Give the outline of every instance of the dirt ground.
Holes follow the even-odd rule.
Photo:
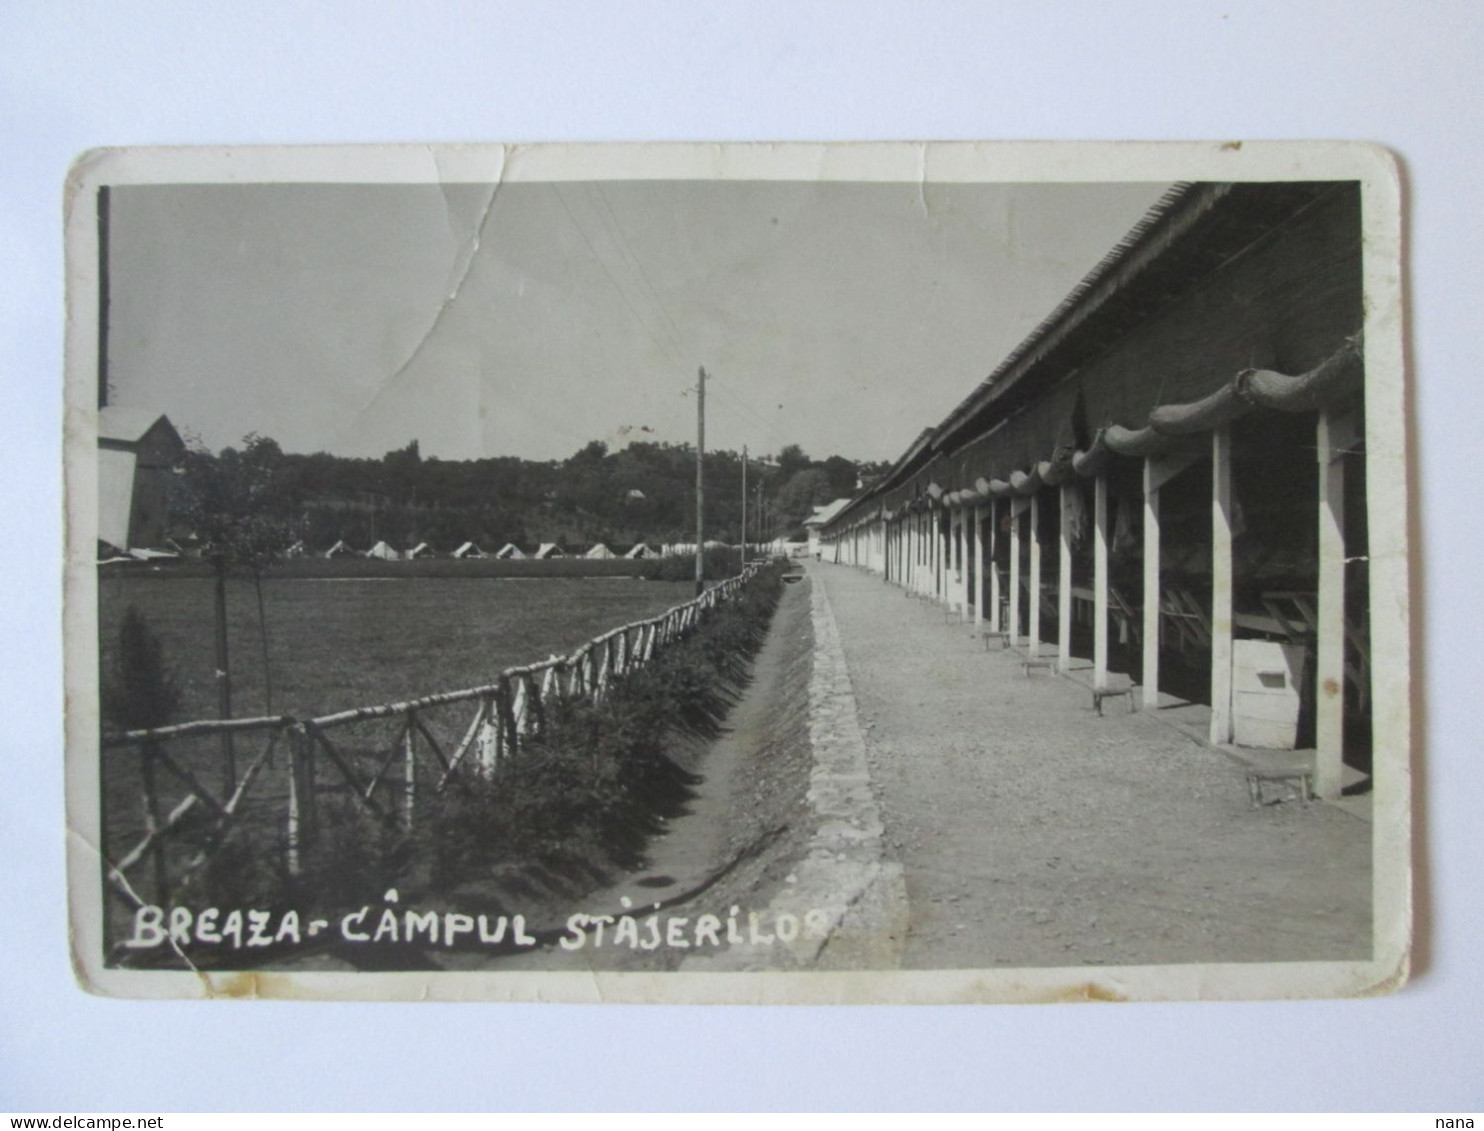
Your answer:
[[[1370,957],[1370,824],[1330,806],[1289,803],[1252,810],[1241,769],[1227,757],[1115,702],[1100,718],[1084,689],[1038,670],[1027,678],[1013,653],[984,648],[969,626],[863,571],[810,563],[811,580],[824,586],[837,621],[863,728],[873,783],[886,827],[886,854],[904,865],[910,923],[902,966],[920,968],[1364,959]]]
[[[804,852],[812,826],[806,796],[811,765],[808,725],[808,687],[813,649],[808,582],[785,586],[766,641],[750,666],[750,680],[738,689],[722,735],[703,749],[681,747],[676,758],[702,778],[684,812],[670,821],[666,832],[651,842],[644,867],[556,908],[538,911],[532,931],[550,934],[574,911],[617,917],[627,911],[638,919],[652,913],[694,921],[707,912],[724,920],[735,905],[743,921],[750,910],[765,907],[774,893],[790,882],[792,865]],[[553,946],[504,955],[440,954],[435,961],[445,969],[654,971],[676,969],[698,951],[661,945],[652,949],[608,945],[596,950],[589,944],[572,952]]]

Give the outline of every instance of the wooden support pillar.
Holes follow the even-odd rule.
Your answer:
[[[911,516],[911,543],[910,552],[911,588],[914,594],[920,594],[921,590],[922,524],[922,513],[918,511]]]
[[[956,571],[957,513],[956,509],[951,508],[945,511],[945,527],[943,589],[944,604],[950,611],[956,611]]]
[[[935,519],[935,511],[931,506],[923,513],[920,526],[921,546],[921,562],[920,591],[924,597],[930,597],[933,589],[934,551],[935,540],[933,526]]]
[[[1064,673],[1069,670],[1071,658],[1072,560],[1071,527],[1071,498],[1078,488],[1074,482],[1061,485],[1059,500],[1059,561],[1058,584],[1058,671]]]
[[[897,518],[897,575],[898,583],[905,588],[910,588],[910,530],[911,516],[904,513]]]
[[[959,506],[955,508],[956,520],[954,546],[955,569],[954,602],[961,619],[966,618],[968,611],[968,562],[967,525],[968,513],[967,508]]]
[[[1041,569],[1042,542],[1039,518],[1039,494],[1033,494],[1030,498],[1029,520],[1030,528],[1029,631],[1029,656],[1039,657],[1041,640]]]
[[[951,607],[962,615],[962,579],[963,561],[962,550],[964,541],[963,510],[956,506],[951,513],[950,533],[951,537],[950,551]]]
[[[1016,499],[1011,502],[1009,601],[1009,641],[1012,646],[1019,644],[1020,611],[1020,534],[1021,516],[1017,506],[1021,500]]]
[[[945,508],[941,513],[939,527],[939,570],[938,591],[939,597],[943,604],[952,607],[951,583],[952,530],[951,525],[952,512]]]
[[[935,504],[928,513],[926,526],[927,542],[925,547],[927,558],[926,562],[925,591],[928,597],[935,600],[938,592],[938,576],[941,556],[940,513]]]
[[[930,506],[924,516],[923,531],[924,540],[923,549],[923,592],[925,597],[931,598],[935,595],[937,560],[937,506]]]
[[[1316,684],[1316,744],[1314,790],[1321,799],[1332,800],[1341,796],[1344,736],[1345,667],[1345,481],[1344,452],[1358,440],[1355,420],[1326,411],[1320,414],[1317,428],[1318,488],[1318,566]]]
[[[945,511],[935,507],[932,513],[933,551],[933,578],[932,595],[935,600],[946,600],[943,581],[944,577],[945,537],[943,518]]]
[[[938,542],[937,529],[938,513],[935,505],[930,507],[924,516],[923,529],[924,544],[923,549],[923,592],[925,597],[934,598],[936,590],[937,550]]]
[[[910,532],[912,519],[911,515],[903,515],[898,520],[898,573],[899,583],[905,588],[910,588]]]
[[[922,591],[923,560],[924,548],[923,538],[924,526],[924,514],[920,511],[912,515],[911,580],[913,593],[920,595]]]
[[[957,607],[956,560],[957,532],[957,509],[948,509],[946,513],[943,582],[944,602],[948,609],[955,611]]]
[[[1232,741],[1233,615],[1232,492],[1232,468],[1231,435],[1228,427],[1222,427],[1212,433],[1212,525],[1211,698],[1210,743],[1227,744]]]
[[[1094,526],[1095,530],[1094,557],[1094,687],[1098,690],[1106,689],[1108,681],[1107,655],[1108,649],[1108,506],[1106,473],[1099,473],[1095,480]]]
[[[1145,711],[1158,708],[1159,688],[1160,618],[1160,555],[1159,488],[1156,482],[1154,457],[1146,457],[1143,469],[1144,500],[1143,539],[1142,679],[1141,702]]]
[[[904,566],[903,573],[903,581],[905,586],[910,592],[915,590],[916,576],[916,540],[914,534],[917,518],[916,514],[906,514],[903,520],[903,530],[904,534],[903,553]]]
[[[995,562],[998,533],[998,503],[992,500],[988,508],[989,530],[989,566],[990,578],[989,585],[990,619],[991,632],[998,633],[1004,631],[1001,615],[1001,601],[1000,580]]]
[[[984,621],[984,607],[988,590],[985,582],[984,567],[985,534],[984,525],[987,508],[981,504],[974,508],[974,587],[974,623],[976,630],[982,629]]]

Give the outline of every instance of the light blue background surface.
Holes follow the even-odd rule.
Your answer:
[[[1484,925],[1481,865],[1480,563],[1481,277],[1480,107],[1484,105],[1484,11],[1470,3],[819,3],[532,4],[96,5],[12,2],[0,10],[0,249],[0,373],[6,458],[0,474],[6,648],[0,650],[0,861],[0,1110],[151,1112],[173,1110],[825,1107],[838,1108],[1413,1109],[1443,1113],[1484,1108]],[[1424,901],[1422,967],[1411,988],[1387,1000],[1288,1004],[806,1009],[119,1003],[87,997],[74,987],[65,957],[61,755],[60,562],[61,184],[69,160],[96,145],[471,140],[1002,138],[1358,138],[1389,144],[1406,162],[1409,199],[1411,336],[1420,499],[1425,749],[1420,893]]]

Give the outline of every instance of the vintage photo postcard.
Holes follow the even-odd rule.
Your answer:
[[[1411,933],[1408,499],[1398,178],[1389,154],[1363,143],[448,146],[96,151],[79,158],[67,183],[67,806],[72,958],[83,987],[107,995],[668,1002],[1000,1002],[1332,996],[1386,993],[1406,981]]]

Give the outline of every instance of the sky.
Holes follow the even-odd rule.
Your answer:
[[[890,461],[959,403],[1058,303],[1169,187],[1165,184],[982,184],[676,180],[417,185],[271,184],[123,186],[111,191],[109,377],[111,403],[165,412],[182,432],[218,449],[252,432],[273,437],[287,451],[375,457],[417,439],[423,456],[563,458],[595,438],[616,448],[633,439],[694,442],[696,369],[707,368],[706,447],[768,453],[794,442],[813,456]]]

